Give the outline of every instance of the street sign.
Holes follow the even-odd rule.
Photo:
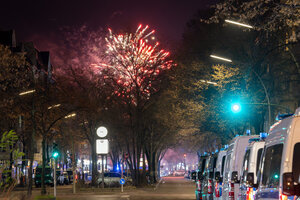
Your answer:
[[[96,142],[96,153],[99,154],[108,154],[109,150],[109,143],[108,139],[97,139]]]
[[[120,184],[123,185],[125,184],[125,179],[121,178],[120,180]]]
[[[96,130],[97,135],[102,138],[106,137],[108,132],[106,128],[102,126],[100,127]]]

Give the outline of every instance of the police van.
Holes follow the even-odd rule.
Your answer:
[[[293,115],[284,115],[278,116],[278,122],[273,125],[270,129],[269,134],[265,141],[265,148],[263,154],[261,168],[260,167],[261,172],[258,189],[255,196],[255,199],[266,200],[264,199],[275,200],[300,199],[300,109],[299,107]]]
[[[263,150],[265,142],[264,141],[267,135],[266,133],[261,133],[259,138],[254,138],[249,140],[249,144],[247,148],[246,149],[242,167],[241,172],[241,176],[239,192],[238,197],[239,200],[253,200],[254,198],[255,193],[257,189],[257,176],[259,169],[261,157]]]
[[[248,145],[249,138],[250,139],[260,137],[257,135],[251,135],[249,136],[237,136],[233,139],[229,145],[226,156],[225,166],[223,176],[223,182],[222,199],[225,200],[237,199],[239,190],[239,185],[240,179],[239,181],[241,166],[242,168],[243,159],[245,154],[245,150]]]
[[[213,181],[214,187],[214,193],[213,195],[215,200],[220,200],[222,196],[222,191],[223,175],[225,164],[226,155],[227,151],[227,148],[223,149],[222,149],[219,151],[216,163],[216,165],[214,177],[214,183]]]
[[[214,174],[214,170],[215,170],[218,153],[217,152],[213,152],[209,157],[206,163],[206,166],[203,175],[202,187],[202,199],[205,200],[213,200],[213,196],[214,186],[213,182]]]
[[[202,200],[202,184],[204,176],[203,175],[205,171],[205,168],[208,162],[209,155],[207,153],[203,153],[205,154],[199,156],[198,170],[196,172],[195,176],[192,178],[195,180],[196,184],[196,191],[195,189],[196,200]]]

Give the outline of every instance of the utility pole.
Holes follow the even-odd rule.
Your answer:
[[[54,182],[53,180],[54,184],[54,196],[56,199],[56,160],[57,159],[53,158],[53,164],[54,162],[53,170],[54,176],[53,174],[54,180]]]
[[[121,179],[123,179],[123,164],[124,156],[123,151],[122,149],[121,158]],[[121,192],[123,192],[123,184],[121,184]],[[128,174],[127,175],[128,177]]]
[[[101,183],[103,189],[104,187],[104,155],[103,154],[101,155],[102,161],[101,163],[102,167],[101,165],[102,173],[102,185]]]
[[[73,166],[73,186],[72,184],[73,190],[73,194],[77,193],[76,192],[76,177],[75,179],[76,175],[76,167],[75,154],[74,139],[72,136],[72,151],[73,157],[72,155],[73,164],[72,162]]]

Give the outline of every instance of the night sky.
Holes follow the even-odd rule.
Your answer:
[[[16,29],[17,41],[33,41],[37,48],[41,50],[47,50],[47,43],[50,39],[54,43],[56,35],[60,34],[59,29],[64,26],[77,27],[85,24],[92,28],[96,28],[101,27],[106,28],[110,27],[117,30],[126,27],[137,27],[138,24],[148,24],[151,28],[156,29],[157,33],[164,38],[168,38],[169,42],[179,42],[184,29],[185,25],[198,10],[206,8],[217,0],[154,0],[150,1],[134,0],[43,0],[10,0],[1,2],[0,11],[0,29]]]

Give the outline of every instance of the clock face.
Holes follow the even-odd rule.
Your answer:
[[[106,136],[107,136],[108,131],[107,130],[105,127],[102,126],[98,128],[96,132],[98,136],[102,138]]]

